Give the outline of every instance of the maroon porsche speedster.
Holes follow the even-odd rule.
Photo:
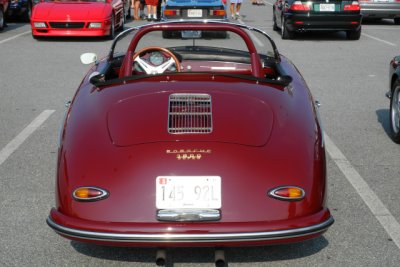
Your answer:
[[[273,41],[265,32],[249,26],[222,22],[191,21],[157,23],[129,29],[117,36],[107,57],[98,60],[95,54],[87,53],[81,56],[82,62],[94,64],[80,85],[67,112],[60,136],[56,183],[56,204],[47,220],[48,225],[61,235],[69,239],[108,245],[169,247],[190,246],[212,246],[216,247],[258,245],[303,241],[321,235],[334,221],[326,205],[326,166],[323,134],[316,104],[302,76],[291,62],[279,53]],[[182,38],[162,39],[162,31],[177,31]],[[214,38],[213,32],[227,31],[227,39]]]

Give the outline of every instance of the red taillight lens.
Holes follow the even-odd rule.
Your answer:
[[[108,196],[108,192],[105,190],[99,188],[93,187],[79,187],[81,188],[77,188],[73,193],[73,197],[75,200],[82,201],[93,201],[103,199],[107,197]]]
[[[179,10],[164,10],[164,15],[167,16],[175,16],[179,15]]]
[[[282,200],[292,201],[296,201],[300,200],[304,198],[305,194],[304,190],[298,187],[294,186],[283,186],[281,187],[275,188],[270,191],[269,191],[268,195],[274,198]]]
[[[304,4],[300,1],[296,1],[291,5],[290,10],[297,11],[309,11],[311,9],[309,4]]]
[[[225,16],[226,13],[225,10],[221,9],[223,10],[210,10],[210,15],[213,16]]]
[[[359,11],[360,9],[359,3],[357,1],[353,1],[352,4],[349,5],[345,5],[344,7],[344,11]]]

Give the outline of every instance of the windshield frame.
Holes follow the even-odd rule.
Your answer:
[[[114,50],[119,40],[120,40],[133,31],[139,31],[144,28],[160,28],[152,31],[162,31],[168,29],[163,27],[164,26],[178,24],[186,24],[190,23],[199,24],[220,24],[237,26],[250,32],[256,32],[262,35],[269,40],[271,46],[273,50],[274,55],[274,59],[276,63],[281,63],[281,58],[279,52],[275,43],[271,37],[264,31],[254,27],[243,24],[234,23],[208,20],[198,20],[184,21],[176,20],[178,21],[158,22],[160,23],[147,24],[135,27],[129,28],[120,33],[114,40],[111,46],[108,57],[109,61],[113,60],[114,56]],[[128,48],[127,47],[127,51],[132,48],[132,42],[136,40],[137,43],[141,38],[137,39],[135,35]],[[256,49],[257,55],[260,52]]]

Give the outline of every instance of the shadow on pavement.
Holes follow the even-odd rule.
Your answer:
[[[380,110],[376,110],[377,119],[378,121],[382,126],[385,131],[385,133],[389,136],[387,137],[391,137],[390,126],[390,122],[389,109],[378,109]],[[389,102],[388,105],[389,107]]]
[[[306,257],[317,253],[328,246],[329,242],[322,236],[314,239],[299,243],[280,245],[263,246],[255,247],[240,247],[226,248],[225,253],[226,259],[228,263],[257,263],[296,259]],[[119,247],[113,247],[82,243],[75,241],[71,241],[71,246],[79,253],[92,257],[109,260],[142,263],[155,263],[156,252],[156,248],[141,248]],[[215,248],[208,248],[167,248],[167,267],[173,267],[175,263],[214,263],[214,254]]]

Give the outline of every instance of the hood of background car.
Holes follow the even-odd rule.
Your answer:
[[[114,145],[119,146],[128,146],[147,143],[175,141],[187,141],[220,142],[254,146],[262,146],[267,143],[273,126],[273,113],[269,105],[259,99],[246,95],[224,92],[214,92],[210,94],[199,94],[204,99],[190,100],[199,95],[195,93],[173,94],[169,92],[159,92],[131,97],[117,102],[109,110],[107,120],[109,133]],[[190,128],[182,131],[178,129],[186,127]],[[202,106],[203,100],[207,102],[206,106]]]
[[[87,2],[62,2],[58,3],[40,3],[34,7],[33,19],[59,20],[66,20],[71,21],[82,20],[84,21],[92,19],[104,19],[110,16],[110,5],[105,3]]]
[[[220,6],[222,5],[222,1],[220,0],[167,0],[166,5],[169,6]]]

